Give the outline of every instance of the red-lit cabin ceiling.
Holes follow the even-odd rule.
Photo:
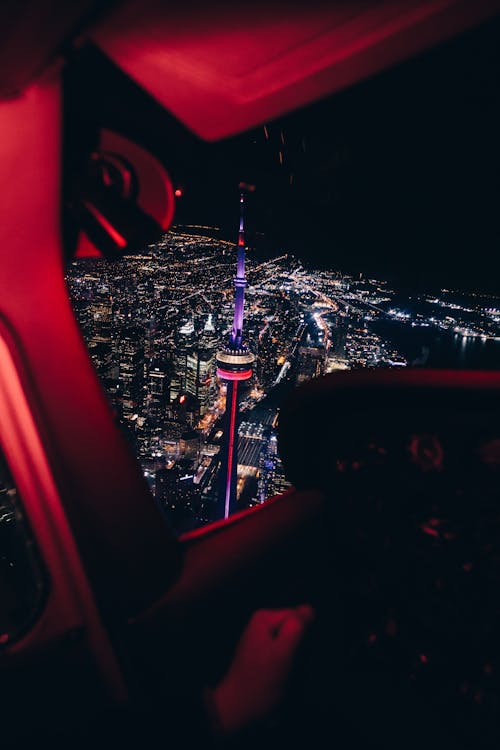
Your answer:
[[[119,5],[92,33],[93,39],[118,65],[199,136],[213,140],[232,135],[354,83],[500,12],[500,0],[374,0],[321,3],[312,1],[299,3],[255,2],[223,4],[184,2],[174,10],[172,4],[141,0],[132,0]]]

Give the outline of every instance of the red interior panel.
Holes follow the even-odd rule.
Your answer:
[[[290,3],[202,4],[191,1],[174,8],[169,4],[131,0],[121,6],[93,31],[93,39],[117,64],[198,135],[210,141],[229,136],[346,87],[477,23],[500,10],[499,0],[432,0],[424,3],[420,0],[392,1],[369,0],[346,3]]]

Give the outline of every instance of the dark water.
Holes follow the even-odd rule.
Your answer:
[[[430,328],[413,327],[409,324],[390,320],[379,320],[370,324],[371,328],[383,338],[391,342],[400,353],[407,358],[409,363],[428,367],[462,369],[486,369],[493,370],[500,369],[500,341],[484,340],[477,338],[466,338],[447,331],[440,331]]]
[[[369,326],[384,339],[390,341],[393,345],[408,361],[409,365],[439,368],[500,370],[500,342],[475,338],[463,338],[459,335],[429,328],[414,327],[403,322],[388,320],[372,321]],[[243,417],[248,420],[270,424],[279,407],[295,387],[295,381],[293,374],[290,378],[273,387],[265,398]]]

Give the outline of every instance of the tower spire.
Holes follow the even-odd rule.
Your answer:
[[[255,358],[245,345],[243,340],[244,292],[247,285],[245,274],[245,254],[244,215],[245,200],[243,191],[240,195],[240,217],[237,248],[237,266],[234,281],[235,294],[233,322],[227,347],[217,353],[217,375],[227,383],[226,408],[221,467],[221,476],[219,500],[219,517],[227,518],[235,509],[236,504],[238,429],[238,382],[250,379],[253,373],[252,366]]]
[[[244,195],[243,191],[240,195],[240,215],[238,239],[237,252],[237,271],[234,279],[235,295],[235,299],[233,323],[230,340],[230,345],[237,350],[242,346],[243,338],[244,291],[247,285],[245,274],[245,253],[246,251],[244,229],[244,210],[245,204]]]

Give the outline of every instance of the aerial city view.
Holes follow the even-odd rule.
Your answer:
[[[168,520],[179,533],[259,503],[288,487],[276,446],[280,405],[294,387],[317,376],[343,370],[412,367],[500,369],[500,292],[496,267],[498,255],[498,43],[494,34],[457,40],[341,92],[221,142],[205,142],[156,109],[138,90],[134,105],[114,111],[107,92],[119,83],[112,68],[103,67],[102,91],[97,102],[103,122],[144,143],[167,166],[177,198],[173,228],[156,242],[116,263],[96,258],[75,259],[67,266],[67,280],[77,318],[116,417],[141,464],[144,477]],[[84,94],[93,102],[97,85],[92,77]],[[92,110],[83,99],[80,117]],[[144,137],[144,123],[157,122]]]
[[[289,487],[277,450],[277,429],[280,403],[293,387],[325,373],[360,368],[423,366],[454,367],[497,367],[500,353],[500,298],[491,295],[443,289],[438,293],[403,294],[382,279],[304,267],[300,259],[286,252],[269,259],[257,258],[246,244],[244,229],[244,197],[242,193],[239,233],[235,226],[236,243],[220,237],[216,227],[179,225],[139,256],[126,257],[118,264],[90,258],[73,261],[66,272],[74,309],[99,377],[108,395],[117,420],[140,461],[144,476],[169,523],[179,534],[264,501]]]

